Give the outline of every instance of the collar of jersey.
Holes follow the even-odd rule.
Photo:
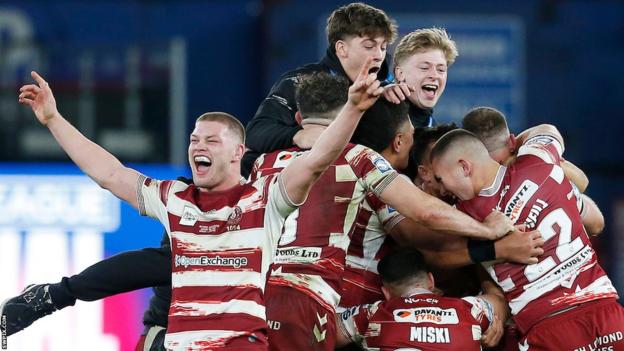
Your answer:
[[[507,169],[507,167],[500,165],[495,178],[493,182],[489,187],[485,188],[480,191],[479,196],[491,196],[495,194],[499,191],[501,185],[505,174]]]

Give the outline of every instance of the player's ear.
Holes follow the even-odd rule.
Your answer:
[[[343,58],[347,56],[347,49],[345,41],[339,40],[335,42],[335,51],[337,56]]]
[[[518,145],[517,144],[517,140],[514,134],[512,133],[510,133],[509,138],[507,142],[507,146],[511,154],[514,154]]]
[[[236,162],[241,161],[246,149],[244,144],[237,144],[235,151],[234,158],[233,156],[232,162]]]
[[[388,300],[393,296],[390,293],[390,292],[384,285],[383,287],[382,285],[381,290],[386,300]]]
[[[400,82],[404,82],[405,78],[405,75],[401,67],[397,65],[394,70],[396,81]]]
[[[427,282],[428,286],[428,290],[433,291],[433,290],[435,287],[435,280],[433,274],[430,272],[427,273],[428,277],[428,281]]]
[[[461,167],[462,167],[463,175],[467,177],[470,176],[472,168],[472,166],[470,162],[466,160],[462,159],[461,159],[458,161]]]
[[[391,143],[393,152],[398,153],[399,153],[404,143],[403,138],[403,133],[397,133],[393,139],[392,144]]]
[[[303,119],[301,114],[299,110],[295,112],[295,118],[296,122],[300,125],[302,124],[302,119]]]

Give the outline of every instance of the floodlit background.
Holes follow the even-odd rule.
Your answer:
[[[130,207],[104,192],[73,167],[46,130],[38,124],[29,110],[17,104],[18,87],[30,81],[29,72],[36,69],[51,83],[60,111],[84,133],[146,174],[160,179],[186,175],[186,146],[192,121],[204,111],[228,111],[247,123],[279,74],[306,63],[317,61],[326,49],[324,26],[327,15],[344,1],[155,1],[65,1],[3,0],[0,4],[0,299],[16,294],[28,283],[55,282],[117,252],[159,245],[163,227],[155,221],[139,217]],[[601,237],[594,241],[606,269],[620,291],[624,291],[624,158],[622,138],[624,127],[624,1],[554,0],[494,1],[439,0],[435,1],[370,1],[398,21],[401,35],[420,27],[444,26],[458,44],[460,55],[450,70],[446,90],[433,114],[439,122],[458,121],[469,108],[486,104],[505,111],[514,132],[541,123],[552,123],[560,129],[566,140],[566,158],[580,166],[590,177],[589,194],[603,210],[608,225]],[[50,316],[9,340],[9,350],[132,350],[142,329],[141,318],[151,292],[147,290],[90,303],[83,303]]]

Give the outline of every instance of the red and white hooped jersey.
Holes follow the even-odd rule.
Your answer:
[[[418,292],[407,297],[395,298],[385,301],[379,301],[373,304],[352,307],[341,313],[338,328],[347,338],[359,344],[366,350],[390,351],[399,350],[418,350],[449,351],[454,350],[481,351],[480,340],[482,333],[486,331],[493,319],[493,310],[490,303],[479,297],[451,298],[439,296],[420,288]]]
[[[275,284],[294,288],[312,297],[327,309],[334,310],[339,304],[347,249],[350,242],[350,238],[361,204],[368,192],[379,193],[399,175],[382,156],[369,148],[359,145],[349,144],[338,158],[318,180],[312,188],[305,203],[287,218],[277,251],[268,284]],[[306,151],[296,148],[264,154],[256,162],[251,177],[279,172],[295,158]]]
[[[377,269],[377,265],[380,259],[396,245],[388,234],[396,224],[405,218],[394,209],[383,202],[374,193],[368,193],[359,211],[347,253],[340,306],[347,307],[372,303],[384,299],[381,289],[381,281]]]
[[[484,264],[489,273],[504,291],[519,330],[524,333],[538,321],[554,313],[591,300],[617,297],[617,292],[601,267],[584,229],[577,205],[576,193],[559,165],[563,151],[560,143],[552,136],[540,135],[527,140],[519,150],[518,157],[510,167],[501,166],[492,185],[482,190],[478,196],[470,200],[459,203],[456,207],[481,222],[494,209],[500,210],[516,224],[526,223],[528,230],[539,229],[545,241],[544,252],[537,264],[525,265],[510,263]]]
[[[141,176],[138,194],[139,213],[158,219],[168,231],[171,242],[172,256],[172,297],[165,345],[167,349],[182,350],[209,350],[227,348],[229,343],[242,338],[249,340],[249,350],[267,350],[265,306],[263,292],[269,267],[272,261],[285,218],[296,208],[289,199],[278,174],[258,179],[254,182],[236,186],[225,191],[204,192],[195,186],[178,181],[159,181]]]

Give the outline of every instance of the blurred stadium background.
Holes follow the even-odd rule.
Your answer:
[[[130,208],[99,189],[72,166],[46,130],[39,125],[29,110],[17,104],[17,88],[30,80],[29,73],[33,68],[44,75],[55,91],[59,110],[79,129],[125,161],[157,179],[186,175],[186,147],[192,120],[205,111],[224,110],[247,122],[280,73],[320,58],[326,47],[324,25],[327,15],[344,1],[247,0],[209,1],[60,1],[2,0],[0,8],[0,299],[16,294],[28,283],[54,282],[116,252],[158,245],[163,230],[158,222],[141,218]],[[368,1],[397,19],[402,35],[418,27],[444,26],[459,45],[460,56],[449,72],[448,86],[434,113],[439,122],[458,120],[471,106],[490,105],[505,111],[515,132],[539,123],[552,123],[559,127],[566,139],[566,158],[583,168],[591,180],[588,191],[604,212],[607,223],[605,231],[595,242],[603,263],[620,291],[624,291],[624,179],[622,132],[624,128],[624,1],[581,0],[472,1],[444,0],[436,1]],[[9,350],[132,350],[142,328],[141,317],[151,291],[145,290],[63,310],[9,339]]]

